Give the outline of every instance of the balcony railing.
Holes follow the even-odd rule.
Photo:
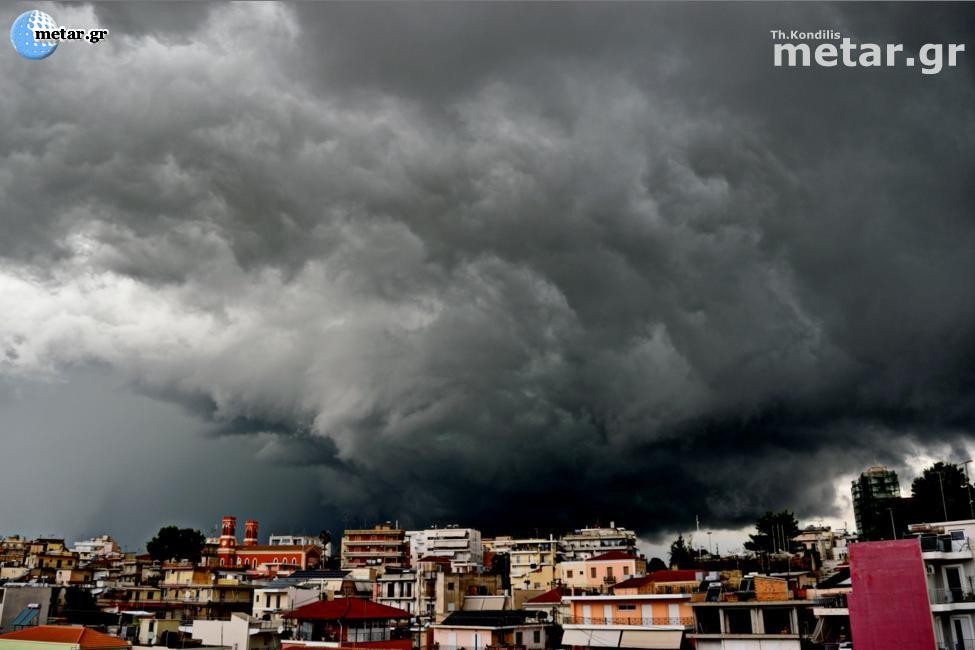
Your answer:
[[[563,624],[590,625],[622,625],[647,627],[656,626],[694,626],[694,617],[658,617],[646,618],[638,617],[614,616],[609,618],[596,616],[587,617],[583,616],[570,616],[563,619]]]
[[[814,602],[816,607],[825,608],[837,608],[842,609],[848,607],[847,598],[846,594],[839,594],[837,595],[831,596],[818,599]]]
[[[971,550],[969,539],[967,537],[962,539],[954,539],[949,535],[941,535],[937,536],[923,536],[919,538],[922,552],[940,552],[944,553],[959,552],[963,552]]]
[[[950,641],[943,644],[939,644],[938,650],[975,650],[975,639],[964,639],[956,642],[954,641]]]
[[[947,604],[969,602],[975,602],[975,593],[965,588],[958,588],[956,589],[936,589],[930,590],[930,595],[931,603],[936,604]]]

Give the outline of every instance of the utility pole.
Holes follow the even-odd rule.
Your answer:
[[[939,477],[939,481],[941,496],[942,503],[943,507],[944,519],[943,521],[948,521],[948,517],[944,492],[943,483],[943,477],[941,471],[936,472]]]
[[[960,463],[964,468],[966,480],[966,486],[969,498],[970,514],[971,519],[975,519],[975,502],[973,502],[972,487],[968,467],[968,465],[974,461],[970,459]]]
[[[896,527],[894,521],[893,508],[887,508],[890,515],[892,530],[893,539],[896,540],[897,536]]]

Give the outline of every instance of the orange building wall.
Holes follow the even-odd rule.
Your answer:
[[[575,623],[581,623],[585,617],[585,605],[591,608],[590,619],[593,624],[652,624],[652,619],[662,620],[670,618],[670,605],[678,604],[678,617],[690,619],[694,616],[688,599],[679,599],[641,600],[599,601],[572,601],[572,616]],[[606,620],[606,606],[610,606],[610,621]],[[634,605],[634,609],[620,609],[620,605]]]

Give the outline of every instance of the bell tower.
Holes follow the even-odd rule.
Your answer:
[[[236,517],[230,516],[224,516],[222,519],[221,532],[217,554],[218,554],[220,566],[233,566],[237,543],[236,536]]]

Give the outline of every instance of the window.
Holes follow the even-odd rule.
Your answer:
[[[724,611],[726,622],[726,633],[731,634],[752,634],[751,615],[750,611],[745,608],[729,608]]]
[[[608,567],[607,568],[606,574],[607,578],[613,578],[613,567],[612,566]]]
[[[515,635],[515,645],[522,645],[523,641],[523,636],[522,632],[516,632]]]
[[[590,577],[592,578],[596,578],[596,572],[597,572],[595,567],[592,567],[590,570]]]
[[[541,643],[541,631],[536,629],[533,633],[533,643],[537,644]]]
[[[448,582],[447,585],[447,590],[450,591],[454,591],[455,589],[455,583],[451,582]]]
[[[792,634],[792,620],[790,608],[763,608],[762,615],[766,634]]]
[[[635,611],[636,609],[636,605],[634,604],[621,604],[617,606],[617,609],[621,611]]]

